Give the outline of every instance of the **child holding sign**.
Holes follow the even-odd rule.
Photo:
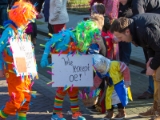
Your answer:
[[[101,37],[100,30],[98,29],[102,29],[103,23],[100,21],[103,21],[103,16],[97,15],[95,15],[91,17],[91,20],[83,21],[77,25],[75,30],[69,29],[60,31],[58,34],[53,34],[52,38],[47,42],[45,46],[45,50],[41,60],[41,66],[44,67],[49,65],[48,60],[48,56],[50,52],[53,54],[66,54],[66,56],[69,55],[80,54],[78,55],[86,54],[86,52],[88,49],[91,43],[98,43],[100,47],[100,51],[101,51],[103,55],[106,55],[106,51],[104,43],[102,38]],[[77,87],[73,85],[72,90],[68,89],[65,88],[67,87],[58,87],[55,98],[53,111],[52,120],[56,119],[61,120],[65,120],[67,119],[63,118],[62,110],[62,106],[64,98],[67,94],[69,95],[71,106],[72,115],[72,119],[85,120],[85,119],[80,112],[79,106],[78,103],[78,91],[79,91],[78,87]]]
[[[29,56],[33,58],[33,51],[29,37],[23,32],[25,32],[25,28],[28,24],[30,20],[35,19],[37,14],[33,5],[29,3],[21,1],[15,3],[9,12],[9,20],[5,22],[5,26],[6,28],[3,33],[0,39],[0,53],[4,53],[3,54],[4,65],[2,64],[0,65],[1,71],[0,69],[1,74],[3,72],[2,68],[4,67],[5,76],[8,84],[8,90],[10,98],[10,99],[2,110],[0,110],[0,119],[2,120],[6,120],[6,118],[10,115],[16,115],[17,112],[18,114],[18,120],[26,120],[26,113],[29,109],[29,105],[31,98],[31,88],[32,86],[31,81],[33,77],[33,74],[31,71],[27,71],[28,67],[26,66],[31,65],[35,65],[31,67],[36,69],[35,59],[31,59],[35,62],[33,62],[27,65],[27,58],[22,56],[16,57],[14,56],[22,52],[25,48],[21,46],[25,42],[28,43],[24,45],[29,45],[26,50],[26,55],[31,55]],[[17,46],[21,47],[19,51],[13,51],[15,50],[15,46]],[[0,59],[0,63],[2,63],[2,56]],[[28,51],[31,51],[31,54],[27,54]],[[12,46],[11,43],[16,43]]]
[[[125,111],[125,107],[128,103],[128,95],[131,101],[132,99],[129,87],[131,85],[130,76],[130,72],[128,67],[124,63],[117,61],[111,61],[103,56],[98,54],[94,54],[93,57],[93,65],[96,71],[96,74],[102,79],[106,80],[108,86],[106,92],[106,96],[105,100],[106,102],[107,116],[103,119],[106,120],[110,119],[113,117],[113,113],[114,105],[117,105],[118,107],[118,113],[115,117],[115,119],[121,119],[125,118],[126,114]],[[127,92],[128,89],[128,94]]]

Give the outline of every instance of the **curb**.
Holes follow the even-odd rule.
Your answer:
[[[91,13],[89,12],[82,12],[70,10],[67,10],[69,14],[70,13],[80,15],[86,15]]]
[[[131,57],[130,62],[130,64],[143,68],[145,68],[146,64],[145,66],[145,63],[141,62],[139,62],[137,58]],[[43,30],[37,29],[37,33],[44,36],[48,37],[48,33],[44,32]]]

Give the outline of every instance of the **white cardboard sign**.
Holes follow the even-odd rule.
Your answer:
[[[93,86],[93,75],[92,60],[92,56],[90,55],[76,55],[72,56],[72,55],[67,56],[66,54],[61,54],[60,56],[57,54],[52,54],[52,62],[54,63],[53,67],[52,72],[54,75],[52,75],[52,79],[54,83],[53,82],[52,87],[63,87],[67,85],[68,87],[73,85],[73,87],[89,87]]]
[[[35,57],[33,51],[32,44],[31,46],[31,41],[27,40],[29,41],[24,40],[20,41],[22,40],[10,40],[10,43],[12,51],[14,64],[16,68],[17,76],[24,75],[29,75],[29,73],[34,74],[32,75],[37,75],[36,64]]]

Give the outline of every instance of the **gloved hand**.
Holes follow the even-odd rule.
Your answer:
[[[41,59],[40,65],[42,66],[40,67],[45,67],[49,65],[48,60],[49,59]]]
[[[48,61],[48,53],[45,53],[45,51],[43,55],[40,63],[41,67],[45,67],[49,64]]]

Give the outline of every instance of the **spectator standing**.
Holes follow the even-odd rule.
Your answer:
[[[119,42],[119,53],[120,61],[122,61],[127,65],[129,65],[131,52],[131,43],[121,42]],[[132,17],[131,2],[131,0],[119,0],[120,4],[119,2],[119,12],[118,17],[125,17],[129,18]]]
[[[149,56],[149,60],[146,65],[147,68],[146,75],[152,75],[154,79],[154,100],[153,105],[150,109],[143,113],[140,113],[139,116],[142,117],[151,117],[153,116],[158,117],[156,116],[160,117],[160,59],[160,38],[159,34],[160,28],[160,16],[159,14],[143,13],[145,14],[140,14],[133,17],[131,19],[123,17],[116,20],[113,23],[110,30],[119,40],[119,41],[130,42],[131,42],[136,45],[141,47],[146,48],[147,51]]]
[[[69,19],[66,7],[67,3],[67,0],[50,0],[49,15],[49,23],[52,27],[53,33],[57,33],[63,29],[67,28],[66,27],[66,23],[69,22]]]
[[[160,1],[158,0],[153,0],[155,1],[149,0],[133,0],[132,3],[131,10],[132,8],[133,16],[138,14],[145,13],[156,13],[160,14]],[[138,96],[138,99],[140,99],[153,98],[154,89],[153,78],[152,76],[149,76],[149,85],[148,90],[143,93],[141,94],[143,95]],[[143,49],[146,60],[146,64],[148,60],[149,60],[147,51],[144,47]],[[147,70],[143,70],[142,73],[145,73],[146,71]]]

